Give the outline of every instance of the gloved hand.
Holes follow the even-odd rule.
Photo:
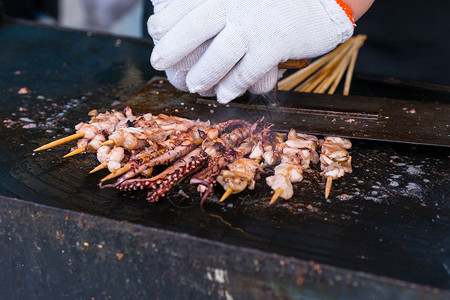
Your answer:
[[[191,53],[185,57],[172,67],[165,70],[168,79],[177,89],[188,92],[189,91],[186,84],[186,77],[188,72],[203,54],[206,49],[209,45],[211,41],[207,41],[201,45]],[[154,14],[149,18],[148,25],[148,31],[153,33],[153,27],[154,22],[151,22],[156,18],[165,18],[165,13],[159,14],[160,11],[169,6],[164,12],[173,12],[181,18],[182,16],[179,10],[180,6],[175,6],[175,12],[173,5],[170,5],[171,0],[152,0]],[[216,92],[212,89],[199,92],[203,96],[214,96]],[[162,35],[158,34],[151,35],[155,45],[157,44]],[[172,16],[170,25],[171,27],[175,25],[175,20]],[[167,24],[168,19],[163,19],[164,23]]]
[[[214,90],[220,103],[226,103],[248,91],[259,93],[267,92],[274,87],[278,78],[278,63],[291,59],[312,58],[328,52],[349,38],[353,32],[353,24],[348,7],[340,0],[226,0],[171,0],[166,6],[149,19],[149,34],[158,41],[152,53],[151,62],[155,69],[166,70],[169,75],[173,69],[176,83],[171,81],[176,86],[182,86],[192,92],[206,92]],[[184,67],[181,72],[180,63]]]

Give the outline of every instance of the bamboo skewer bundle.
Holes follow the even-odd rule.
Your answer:
[[[343,94],[348,96],[349,92],[355,64],[359,49],[360,49],[367,37],[366,35],[359,35],[349,39],[344,43],[338,46],[335,50],[315,61],[307,67],[298,71],[291,75],[279,81],[278,86],[278,90],[293,90],[299,92],[304,92],[323,93],[334,94],[346,70],[347,72],[345,79]]]

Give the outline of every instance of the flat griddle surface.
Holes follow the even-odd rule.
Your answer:
[[[131,96],[146,82],[158,74],[149,67],[148,58],[150,54],[149,45],[138,41],[87,34],[83,32],[63,31],[11,23],[0,25],[0,41],[5,47],[0,47],[0,108],[0,136],[0,194],[42,204],[183,233],[212,240],[248,247],[345,268],[443,288],[450,289],[449,190],[448,148],[443,148],[361,140],[353,140],[352,156],[354,172],[334,182],[329,201],[323,198],[324,183],[316,166],[296,188],[295,197],[290,201],[281,201],[269,208],[270,190],[261,179],[255,190],[232,196],[224,203],[219,203],[218,199],[223,191],[219,188],[205,205],[206,214],[199,209],[197,192],[186,183],[181,184],[158,203],[150,204],[145,201],[145,193],[124,193],[109,189],[100,190],[96,184],[106,173],[87,175],[88,171],[97,165],[94,155],[86,154],[67,159],[62,158],[74,143],[36,154],[31,151],[38,146],[71,133],[78,122],[88,120],[87,112],[92,109],[104,110],[134,104],[135,111],[139,111],[139,105]],[[159,86],[150,97],[173,102],[166,112],[168,103],[153,106],[154,110],[183,116],[214,120],[214,105],[203,114],[183,104],[198,99],[170,90],[162,93]],[[388,93],[396,90],[396,85],[377,82]],[[440,93],[429,89],[416,89],[420,95]],[[17,94],[21,87],[27,87],[30,92],[26,94]],[[362,77],[360,87],[371,83]],[[355,78],[354,86],[357,91],[359,82]]]

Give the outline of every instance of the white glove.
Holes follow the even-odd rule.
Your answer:
[[[159,41],[152,52],[151,61],[154,68],[160,70],[167,70],[189,60],[190,64],[185,64],[184,74],[177,78],[179,86],[183,85],[192,92],[207,92],[214,88],[219,102],[226,103],[241,95],[247,90],[258,93],[268,92],[276,83],[278,76],[277,64],[290,59],[312,58],[328,52],[349,38],[353,32],[353,24],[349,10],[341,0],[221,0],[170,0],[169,4],[149,19],[149,34]]]
[[[186,84],[186,77],[188,72],[192,67],[199,59],[203,54],[209,45],[211,41],[206,41],[191,53],[185,57],[172,67],[165,70],[168,79],[177,89],[188,92],[189,91]],[[165,12],[169,11],[173,12],[174,6],[169,4],[174,1],[168,0],[151,0],[154,8],[154,14],[149,18],[147,26],[149,32],[154,32],[153,27],[154,22],[151,22],[156,18],[164,16],[164,13],[159,15],[159,12],[168,6],[170,7],[164,10]],[[207,91],[198,92],[203,96],[214,96],[215,94],[214,88]],[[157,44],[159,40],[162,36],[160,33],[151,35],[155,45]],[[176,11],[175,15],[181,16],[180,12],[178,12],[179,6],[175,7]],[[175,25],[173,16],[170,20],[172,20],[171,27]]]

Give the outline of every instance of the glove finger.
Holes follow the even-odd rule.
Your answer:
[[[172,28],[187,14],[195,8],[206,0],[162,0],[155,4],[154,5],[154,14],[149,17],[147,24],[147,28],[149,33],[152,38],[159,40]]]
[[[246,48],[247,48],[245,38],[239,29],[234,26],[227,25],[212,41],[210,45],[198,62],[194,65],[188,74],[187,79],[187,84],[191,92],[197,92],[207,90],[214,86],[234,67],[245,54]]]
[[[280,73],[282,74],[285,70],[279,70],[278,67],[274,67],[268,72],[260,79],[253,85],[248,89],[249,92],[255,94],[263,94],[269,92],[274,88],[278,81],[281,76]]]
[[[167,78],[172,85],[179,90],[187,92],[189,91],[186,84],[186,78],[188,71],[186,71],[174,68],[170,68],[166,70],[166,74]]]
[[[151,62],[154,68],[158,70],[164,70],[171,67],[177,63],[187,55],[196,49],[201,44],[219,33],[225,27],[225,14],[219,10],[224,8],[216,3],[218,1],[209,1],[204,3],[191,12],[182,19],[166,34],[160,39],[154,48],[151,57]]]
[[[190,92],[189,91],[186,84],[186,76],[188,72],[187,71],[177,70],[173,68],[171,68],[165,71],[168,79],[171,84],[179,90],[186,92]],[[198,92],[199,95],[203,97],[214,97],[215,95],[215,90],[216,89],[212,88],[211,89],[204,91]]]
[[[245,93],[246,90],[255,84],[261,79],[262,79],[267,72],[273,69],[277,66],[276,57],[265,57],[261,54],[248,52],[241,60],[226,76],[218,85],[216,89],[218,101],[221,103],[227,103],[239,96]],[[269,83],[274,85],[273,78]],[[264,88],[267,88],[267,84]]]
[[[199,95],[203,97],[214,97],[216,93],[215,94],[215,90],[216,89],[212,88],[206,91],[199,92]]]
[[[184,58],[178,63],[171,68],[166,70],[166,74],[169,81],[177,88],[183,91],[189,91],[186,84],[186,77],[189,71],[195,63],[196,63],[206,50],[211,42],[211,40],[208,40]]]
[[[155,14],[157,13],[162,9],[168,4],[170,0],[151,0],[151,1],[153,5],[153,11]]]

